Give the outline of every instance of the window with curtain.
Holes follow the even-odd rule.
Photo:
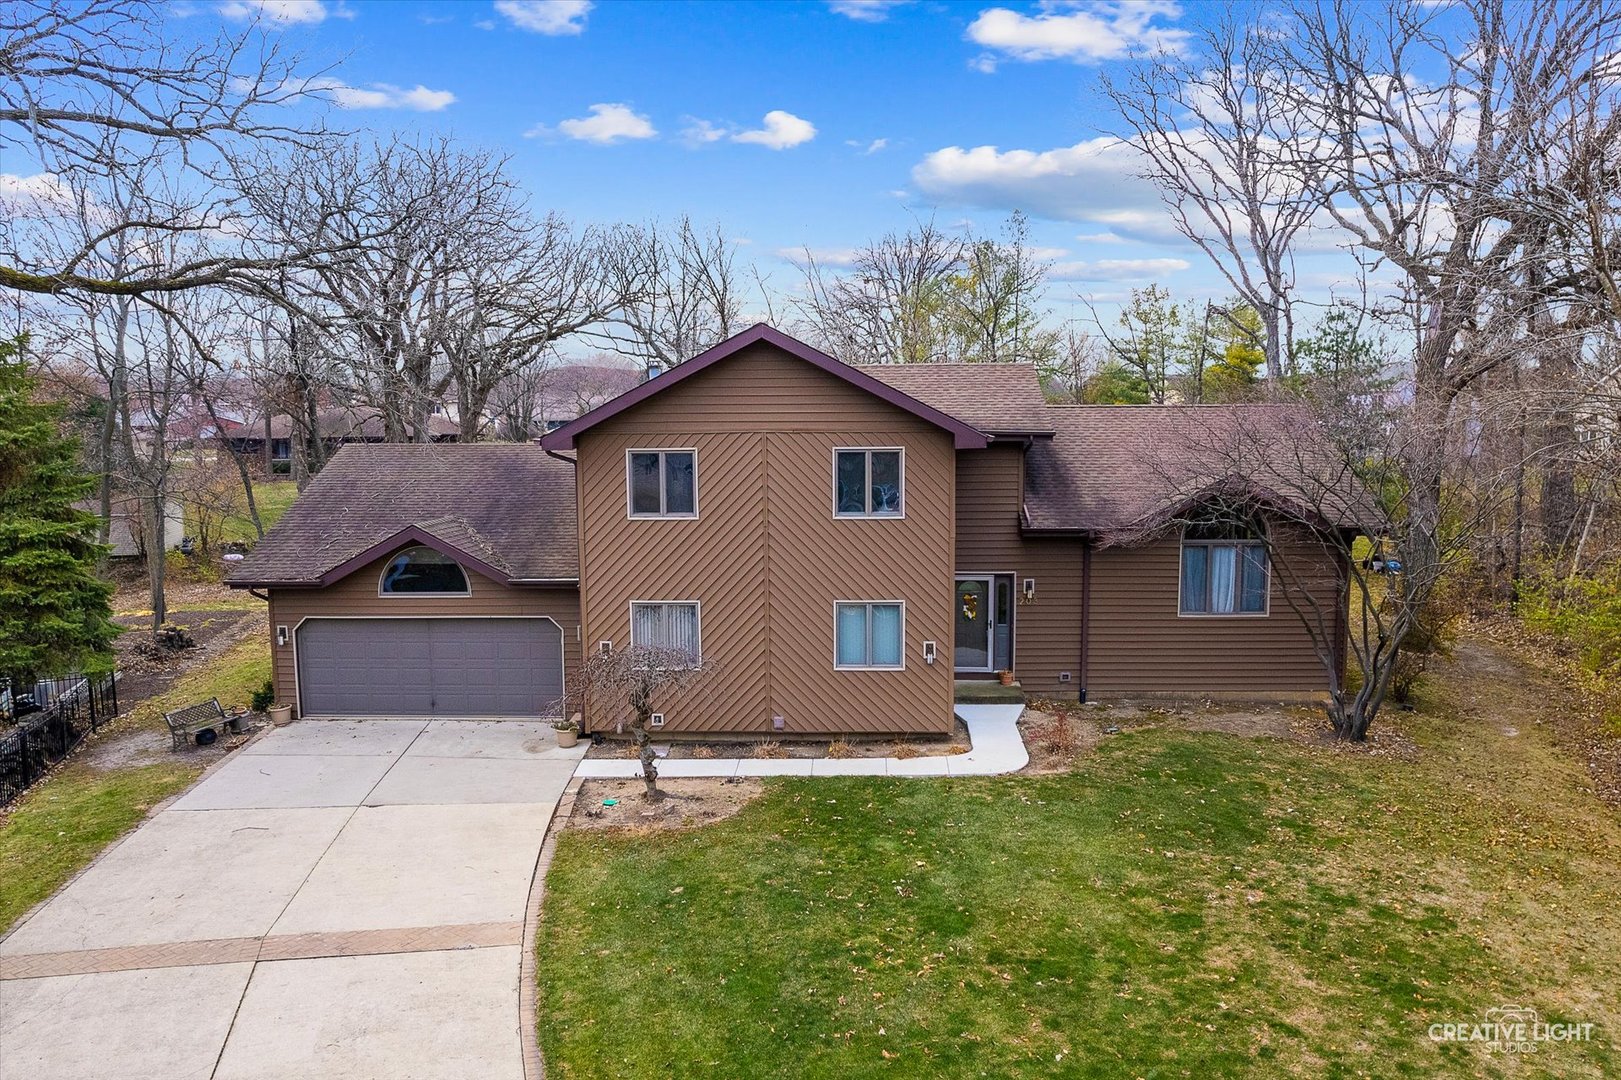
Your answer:
[[[634,517],[691,517],[696,515],[696,481],[695,452],[690,450],[668,451],[649,451],[630,451],[627,463],[627,480],[630,515]]]
[[[835,614],[835,666],[839,668],[879,668],[898,669],[903,667],[903,606],[899,603],[863,603],[837,603]]]
[[[1269,566],[1264,544],[1230,529],[1207,527],[1190,527],[1184,535],[1181,564],[1180,613],[1187,615],[1257,615],[1266,613],[1269,587]]]
[[[384,570],[380,584],[380,595],[447,595],[464,596],[470,593],[468,580],[462,568],[454,559],[426,546],[418,546],[405,549],[390,559]]]
[[[904,503],[902,450],[896,449],[842,449],[835,452],[835,511],[838,516],[862,517],[875,516],[902,516]]]
[[[695,664],[701,659],[701,648],[698,604],[690,602],[633,602],[631,606],[631,646],[644,646],[686,652]]]

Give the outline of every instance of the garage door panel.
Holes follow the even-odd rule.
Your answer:
[[[534,618],[309,619],[296,631],[301,713],[316,716],[537,716],[556,711],[554,705],[562,692],[562,645],[560,628],[550,620]]]

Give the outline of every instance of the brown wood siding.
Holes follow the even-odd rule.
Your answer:
[[[415,598],[378,596],[378,586],[388,555],[325,588],[269,589],[268,614],[275,686],[278,702],[297,703],[292,639],[286,646],[275,645],[275,626],[286,625],[291,635],[302,620],[313,617],[350,616],[547,616],[562,627],[566,686],[576,673],[580,656],[580,610],[578,592],[572,588],[512,587],[467,570],[471,595],[467,597]]]
[[[955,572],[963,573],[1011,573],[1015,575],[1014,662],[1015,674],[1028,695],[1071,695],[1080,689],[1082,562],[1082,544],[1078,539],[1023,536],[1020,531],[1022,492],[1023,447],[1012,443],[994,444],[984,451],[962,451],[957,454],[957,528]],[[1036,578],[1035,600],[1025,602],[1021,586],[1025,577]],[[1069,681],[1059,681],[1065,671],[1071,675]]]
[[[771,733],[773,715],[785,718],[784,736],[946,731],[951,723],[950,617],[955,476],[950,435],[766,344],[717,365],[581,435],[578,449],[582,543],[582,597],[588,648],[603,640],[628,644],[631,601],[688,600],[701,603],[701,649],[715,671],[666,707],[666,733]],[[832,451],[839,446],[905,447],[905,519],[851,520],[832,517]],[[698,518],[650,520],[626,518],[625,453],[636,447],[691,447],[697,451]],[[904,670],[879,672],[834,670],[834,602],[904,600]],[[924,640],[937,641],[942,659],[930,667],[921,661]]]
[[[1310,582],[1305,588],[1326,600],[1336,594],[1334,561],[1313,543],[1300,541],[1285,548],[1290,573],[1272,572],[1269,614],[1262,616],[1179,616],[1180,541],[1171,538],[1137,547],[1100,549],[1094,556],[1091,608],[1090,658],[1087,691],[1092,695],[1128,693],[1198,693],[1251,694],[1313,692],[1327,690],[1327,678],[1306,629],[1282,592],[1285,579]]]

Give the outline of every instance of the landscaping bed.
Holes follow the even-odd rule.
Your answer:
[[[781,759],[917,757],[963,754],[973,746],[966,727],[960,720],[955,720],[951,736],[872,736],[853,736],[831,740],[776,739],[680,741],[655,737],[654,742],[662,758],[673,760],[728,758]],[[622,758],[639,756],[627,737],[606,734],[587,751],[587,758]]]
[[[645,788],[641,780],[606,779],[582,781],[566,828],[574,830],[618,830],[641,831],[696,828],[729,818],[762,793],[764,786],[759,778],[723,777],[659,779],[658,785],[663,798],[650,802],[644,798]]]

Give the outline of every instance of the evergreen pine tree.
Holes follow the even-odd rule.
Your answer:
[[[111,586],[99,577],[96,566],[105,549],[96,543],[97,517],[74,506],[91,495],[95,480],[81,469],[76,443],[61,433],[62,406],[35,400],[38,384],[21,359],[22,340],[0,340],[0,678],[8,677],[18,684],[67,671],[104,672],[112,667],[111,645],[120,629],[111,621]]]

